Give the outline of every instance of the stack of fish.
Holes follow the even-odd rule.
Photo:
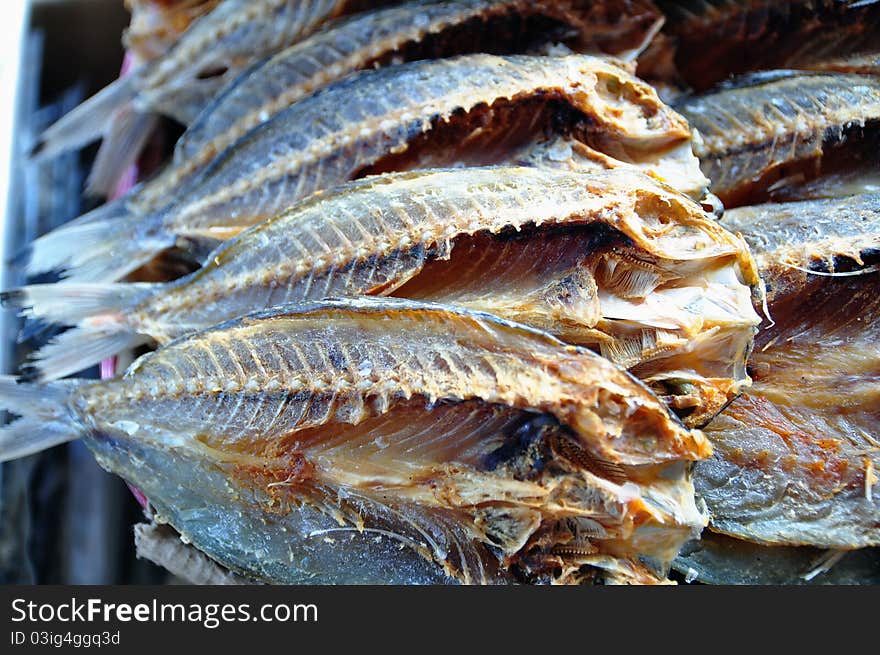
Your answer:
[[[776,72],[753,75],[696,97],[689,92],[727,62],[726,54],[696,73],[678,60],[689,48],[687,21],[755,23],[750,3],[699,4],[686,13],[639,0],[424,0],[402,3],[220,0],[155,11],[127,37],[148,62],[68,115],[45,133],[41,157],[103,137],[91,189],[110,189],[163,113],[187,125],[164,171],[131,192],[36,240],[20,258],[31,274],[59,270],[62,281],[7,291],[2,300],[36,322],[71,326],[37,352],[23,380],[0,378],[0,403],[20,417],[0,431],[0,457],[7,459],[82,437],[101,464],[142,489],[157,515],[217,563],[253,579],[275,582],[661,583],[675,567],[709,582],[771,581],[759,570],[737,578],[742,560],[696,541],[707,527],[747,542],[851,550],[877,544],[878,511],[871,494],[878,451],[876,294],[879,198],[864,193],[876,177],[875,126],[880,119],[880,84],[864,66],[856,72]],[[790,3],[763,16],[781,44],[746,66],[823,67],[789,46],[791,31],[833,24],[880,27],[874,3]],[[64,378],[120,351],[150,348],[120,377],[100,382]],[[718,53],[734,48],[744,34],[718,27]],[[866,36],[857,51],[863,66],[874,44]],[[635,75],[636,65],[676,106]]]

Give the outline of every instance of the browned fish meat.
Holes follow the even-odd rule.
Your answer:
[[[570,136],[559,136],[526,144],[520,149],[513,149],[507,157],[509,162],[521,165],[546,168],[554,168],[589,174],[600,173],[607,170],[622,169],[643,173],[683,193],[692,199],[701,201],[708,208],[714,201],[706,192],[708,180],[695,165],[691,142],[685,141],[674,147],[653,153],[633,153],[610,139],[603,139],[597,134],[591,139],[600,150]]]
[[[133,52],[142,62],[158,58],[167,52],[193,22],[216,7],[220,0],[178,0],[170,3],[154,0],[126,0],[125,3],[132,15],[130,24],[123,34],[123,44],[127,50]]]
[[[873,195],[843,199],[743,208],[726,213],[724,222],[733,230],[742,232],[753,248],[768,288],[769,311],[775,323],[758,333],[749,365],[754,384],[706,428],[715,448],[715,457],[697,467],[697,488],[711,509],[713,529],[753,542],[849,549],[880,544],[880,496],[875,489],[880,461],[880,222],[880,197]]]
[[[867,52],[841,56],[831,53],[826,57],[811,64],[809,69],[820,71],[832,71],[846,73],[880,75],[880,45],[877,48]]]
[[[843,142],[823,152],[821,159],[785,169],[782,178],[765,190],[766,200],[780,203],[803,200],[815,200],[865,194],[874,194],[880,192],[880,160],[877,155],[880,150],[880,123],[872,120],[863,127],[856,125],[847,128]]]

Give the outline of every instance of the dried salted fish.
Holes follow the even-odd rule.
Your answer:
[[[677,109],[686,116],[699,135],[694,141],[694,150],[701,161],[702,170],[712,182],[710,189],[723,200],[727,207],[766,201],[773,193],[785,193],[785,187],[798,186],[819,176],[823,171],[823,158],[827,156],[834,168],[847,161],[850,147],[859,151],[860,143],[876,131],[880,120],[880,77],[777,71],[771,73],[751,75],[704,96],[687,98],[677,104]]]
[[[749,240],[768,286],[769,311],[776,324],[759,333],[749,364],[754,384],[734,402],[706,429],[716,450],[714,458],[697,466],[697,487],[713,513],[713,529],[753,542],[849,549],[880,544],[880,490],[874,488],[880,463],[880,260],[880,195],[745,208],[726,213],[724,222]]]
[[[810,65],[810,69],[820,71],[829,71],[860,74],[880,75],[880,44],[870,51],[851,55],[836,56],[832,54]]]
[[[218,91],[249,65],[309,35],[329,19],[367,7],[382,4],[381,0],[222,0],[215,9],[195,22],[178,40],[167,54],[150,62],[108,86],[64,117],[44,132],[37,150],[42,156],[51,156],[86,144],[103,136],[107,137],[89,180],[90,190],[106,195],[112,188],[119,174],[133,160],[153,126],[156,114],[171,116],[185,124],[191,122]]]
[[[81,370],[124,348],[151,340],[161,343],[262,307],[340,295],[379,294],[444,302],[493,313],[553,333],[565,341],[593,348],[647,380],[692,425],[703,425],[748,383],[744,363],[759,319],[752,307],[750,287],[759,283],[746,244],[722,228],[695,203],[639,173],[620,169],[591,175],[548,169],[490,167],[404,173],[361,180],[309,200],[243,233],[210,255],[205,268],[174,282],[159,284],[54,284],[33,286],[3,294],[4,303],[28,307],[29,316],[77,326],[37,354],[39,372],[50,379]]]
[[[873,585],[880,584],[880,548],[870,548],[853,551],[837,551],[803,547],[763,546],[705,531],[699,540],[685,545],[674,564],[675,569],[691,582],[722,585]]]
[[[543,333],[484,314],[401,300],[366,298],[273,308],[176,341],[139,359],[123,377],[101,382],[65,381],[36,386],[0,381],[0,403],[24,417],[0,431],[3,459],[82,436],[101,464],[145,491],[161,517],[219,563],[255,578],[278,582],[436,582],[443,572],[461,581],[659,582],[683,542],[697,533],[705,522],[694,503],[687,462],[709,456],[710,446],[701,433],[684,429],[655,396],[628,374],[592,352],[566,345]]]
[[[766,189],[765,195],[769,201],[784,203],[801,200],[817,200],[863,194],[874,194],[880,192],[880,161],[877,154],[880,150],[880,123],[873,119],[862,128],[855,126],[848,128],[844,143],[824,152],[821,160],[817,163],[819,174],[815,175],[816,167],[804,171],[794,171]]]
[[[526,144],[520,149],[511,152],[507,159],[512,164],[545,168],[554,168],[583,173],[598,173],[606,170],[625,169],[643,173],[708,206],[714,207],[718,201],[707,193],[708,180],[696,166],[691,141],[684,141],[676,146],[653,153],[642,153],[634,157],[612,139],[601,139],[597,134],[595,139],[591,139],[600,150],[570,136],[562,135]]]
[[[699,90],[704,90],[732,75],[750,71],[784,68],[816,68],[829,59],[880,49],[880,3],[873,0],[657,0],[667,19],[663,29],[678,73],[688,85]]]
[[[164,175],[143,189],[134,200],[140,210],[160,204],[172,189],[251,129],[304,97],[354,71],[385,64],[479,52],[497,54],[524,52],[539,45],[562,40],[581,52],[590,51],[617,54],[636,47],[652,34],[661,20],[659,12],[649,1],[611,0],[596,3],[579,0],[536,2],[529,0],[422,0],[358,15],[334,23],[244,73],[213,100],[192,123],[175,148],[174,164]]]
[[[271,217],[305,196],[364,174],[467,163],[475,165],[506,161],[510,154],[545,133],[566,126],[578,140],[634,161],[656,161],[660,152],[673,152],[679,170],[680,145],[689,141],[690,131],[684,118],[661,103],[651,88],[612,62],[596,57],[575,55],[563,57],[470,55],[447,59],[411,63],[359,73],[301,101],[257,127],[218,157],[196,183],[180,187],[163,210],[123,220],[124,206],[110,205],[110,218],[83,219],[55,231],[33,242],[29,273],[61,268],[76,281],[107,281],[116,280],[171,246],[201,247],[202,253],[251,225]]]
[[[131,14],[130,24],[123,34],[123,44],[127,50],[133,52],[142,62],[158,58],[167,52],[193,22],[216,7],[220,0],[178,0],[170,3],[156,0],[126,0],[125,4]]]
[[[852,197],[788,203],[774,203],[738,208],[725,213],[722,223],[728,230],[742,234],[750,246],[761,275],[767,286],[768,301],[774,302],[776,298],[802,292],[805,285],[831,273],[845,273],[868,267],[868,260],[876,255],[880,245],[880,194],[861,194]]]

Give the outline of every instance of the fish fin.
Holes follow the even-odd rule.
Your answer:
[[[85,220],[80,219],[43,235],[30,244],[15,257],[14,263],[24,265],[28,276],[55,270],[61,271],[64,278],[76,282],[112,282],[135,270],[175,243],[173,235],[160,233],[149,239],[140,238],[141,223],[158,218],[154,216],[141,216],[134,213],[113,212],[106,216]]]
[[[99,206],[62,225],[58,229],[39,238],[40,246],[35,246],[36,242],[29,244],[12,255],[7,261],[10,266],[17,269],[27,269],[28,274],[35,274],[54,270],[61,267],[64,259],[65,252],[58,243],[53,247],[49,235],[59,232],[69,236],[78,232],[82,226],[101,221],[107,222],[124,219],[139,212],[131,209],[128,202],[131,196],[125,196]],[[39,250],[37,257],[48,257],[45,264],[36,263],[32,266],[30,263],[34,256],[35,250]],[[62,259],[57,261],[50,256],[55,251]],[[89,234],[89,230],[85,230],[84,234]],[[58,241],[65,241],[64,237]]]
[[[29,275],[41,273],[62,268],[67,256],[67,251],[62,244],[72,235],[89,236],[93,231],[85,226],[101,221],[107,223],[129,219],[136,215],[141,215],[133,201],[137,199],[137,195],[132,193],[109,202],[104,203],[54,230],[21,249],[8,259],[8,264],[17,269],[26,269]],[[56,233],[61,235],[56,244],[52,242]],[[106,228],[97,228],[94,232],[100,232]],[[36,257],[36,262],[30,263]]]
[[[41,385],[19,382],[12,376],[0,376],[0,407],[21,417],[0,428],[0,462],[26,456],[51,447],[77,438],[80,434],[66,403],[70,393],[80,382],[76,381],[62,381]]]
[[[48,159],[70,150],[83,146],[102,137],[113,123],[114,117],[121,109],[131,106],[137,94],[136,75],[129,75],[115,81],[79,105],[45,130],[41,135],[32,156],[39,159]]]
[[[130,106],[124,106],[113,116],[108,130],[105,134],[87,181],[86,194],[108,197],[114,191],[121,177],[135,161],[157,124],[157,116],[149,113],[142,113]]]
[[[103,359],[130,348],[149,342],[151,338],[132,330],[114,329],[116,326],[101,328],[74,327],[57,336],[45,346],[32,355],[34,362],[25,372],[26,379],[40,381],[51,381],[81,371],[98,363]]]
[[[35,361],[31,375],[40,380],[51,380],[83,370],[120,351],[150,341],[149,336],[140,333],[127,322],[126,317],[132,307],[155,291],[157,285],[143,284],[43,284],[25,287],[0,294],[0,301],[4,306],[22,308],[22,314],[31,318],[75,327],[60,334],[32,356]]]
[[[465,513],[448,509],[428,508],[407,503],[396,505],[366,490],[344,489],[347,507],[339,507],[338,494],[330,494],[323,490],[326,495],[322,500],[313,490],[311,501],[314,506],[340,522],[340,527],[326,532],[373,532],[395,540],[413,549],[423,557],[443,567],[447,574],[465,584],[489,584],[498,577],[500,560],[471,532],[472,519]]]
[[[122,219],[135,214],[139,215],[143,214],[132,201],[137,198],[136,193],[132,192],[123,196],[104,203],[68,222],[63,225],[64,229],[90,223],[99,220]]]

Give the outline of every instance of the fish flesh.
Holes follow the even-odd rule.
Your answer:
[[[249,129],[266,120],[305,96],[350,72],[383,64],[477,52],[493,54],[511,54],[551,40],[563,40],[578,50],[619,54],[639,43],[662,18],[650,3],[628,2],[585,3],[581,0],[554,2],[527,2],[523,0],[421,0],[358,15],[335,22],[320,32],[263,61],[226,87],[189,127],[176,148],[175,163],[179,164],[195,156],[207,146],[217,154]]]
[[[712,529],[755,543],[846,549],[880,545],[880,493],[875,488],[880,457],[880,195],[743,208],[726,212],[723,223],[749,241],[767,288],[768,307],[775,324],[759,332],[748,365],[754,383],[705,429],[715,448],[715,457],[696,467],[696,487],[712,513]]]
[[[697,204],[640,173],[623,169],[587,174],[556,169],[491,167],[425,171],[367,178],[314,197],[239,235],[208,256],[206,267],[174,282],[151,284],[46,284],[3,293],[5,305],[25,307],[28,316],[76,327],[36,354],[38,374],[51,379],[81,370],[122,349],[146,342],[164,342],[260,308],[337,296],[387,295],[442,302],[492,313],[545,330],[570,343],[591,347],[649,382],[690,425],[703,425],[748,384],[745,362],[759,318],[752,306],[751,289],[759,283],[746,243],[718,225]]]
[[[700,159],[703,172],[711,181],[711,190],[729,207],[765,202],[772,193],[784,193],[786,186],[798,185],[821,176],[823,157],[847,161],[847,152],[833,153],[837,149],[860,148],[859,143],[877,130],[880,119],[880,78],[868,76],[775,71],[748,76],[703,96],[688,97],[676,104],[676,109],[686,117],[699,136],[694,138],[694,151]]]
[[[851,197],[784,203],[774,203],[738,208],[725,213],[721,223],[729,230],[742,235],[749,245],[767,290],[767,299],[771,302],[789,295],[803,293],[804,287],[822,277],[867,269],[880,248],[880,194],[860,194]]]
[[[527,0],[423,0],[356,15],[327,25],[324,29],[246,71],[229,85],[193,120],[175,148],[173,165],[132,199],[141,212],[157,206],[183,180],[192,175],[247,132],[303,98],[354,71],[395,63],[478,52],[502,54],[525,52],[538,45],[562,40],[578,50],[622,54],[650,36],[663,18],[650,2],[623,0],[588,3],[581,0],[538,2]]]
[[[850,55],[836,56],[832,54],[811,64],[809,69],[820,71],[833,71],[845,73],[880,75],[880,44],[877,47],[866,52],[857,53]]]
[[[195,183],[180,186],[165,208],[145,215],[126,215],[125,203],[111,205],[106,216],[79,219],[36,240],[29,249],[28,273],[62,268],[69,280],[103,282],[119,279],[170,247],[188,248],[203,255],[245,228],[269,218],[306,196],[363,175],[430,167],[491,164],[507,161],[512,152],[554,130],[569,129],[576,139],[632,161],[657,161],[656,175],[662,179],[664,152],[674,153],[676,171],[680,171],[681,145],[691,139],[686,120],[659,101],[652,89],[615,63],[591,56],[498,56],[482,54],[419,62],[362,72],[328,87],[286,109],[253,129],[217,158]],[[701,176],[697,159],[690,155],[695,176]]]
[[[698,201],[709,211],[714,211],[717,201],[707,190],[708,180],[696,164],[691,142],[687,141],[653,154],[641,153],[635,157],[612,138],[603,138],[597,133],[591,140],[596,147],[591,146],[568,135],[559,135],[525,144],[521,149],[511,151],[507,158],[509,163],[524,166],[559,169],[589,174],[610,170],[624,169],[642,173]]]
[[[688,462],[709,456],[711,448],[702,433],[685,429],[653,394],[633,377],[593,352],[564,344],[545,333],[482,313],[399,299],[360,298],[275,307],[175,341],[138,359],[123,376],[103,381],[65,380],[42,385],[19,384],[7,376],[0,381],[0,404],[23,417],[0,430],[0,453],[4,460],[81,436],[101,465],[143,489],[160,517],[206,554],[233,571],[270,582],[436,582],[448,577],[461,582],[663,582],[670,562],[684,541],[697,535],[706,521],[694,502]]]
[[[126,50],[130,51],[142,62],[153,60],[165,54],[193,22],[216,7],[220,0],[180,0],[170,3],[153,0],[126,0],[125,4],[131,14],[131,20],[123,35],[123,44]]]
[[[192,24],[165,55],[149,62],[108,86],[63,117],[44,132],[35,150],[41,157],[50,157],[87,144],[105,135],[109,137],[98,156],[99,167],[94,168],[90,176],[88,189],[94,193],[108,196],[120,174],[131,163],[154,125],[156,115],[166,115],[186,125],[191,122],[218,91],[248,66],[311,34],[330,19],[368,7],[383,4],[380,0],[223,0],[213,10]]]
[[[686,544],[674,562],[674,569],[688,582],[722,585],[880,585],[880,548],[869,548],[852,551],[838,551],[804,547],[764,546],[706,531],[699,540]]]
[[[825,60],[880,49],[880,2],[872,0],[659,0],[658,5],[667,17],[662,31],[668,44],[678,77],[685,84],[699,91],[705,90],[733,75],[752,71],[787,68],[798,69],[820,67]]]
[[[880,170],[877,155],[880,150],[880,124],[872,120],[863,127],[853,126],[848,127],[845,143],[824,152],[822,158],[811,168],[808,164],[805,170],[787,172],[778,182],[767,188],[765,194],[768,201],[784,203],[802,200],[817,200],[880,192]]]

